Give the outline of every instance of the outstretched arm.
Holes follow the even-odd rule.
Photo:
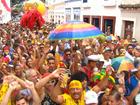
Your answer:
[[[133,105],[133,100],[136,95],[137,95],[140,90],[140,81],[138,85],[131,93],[129,99],[130,104]]]
[[[9,87],[5,95],[2,100],[0,105],[8,105],[10,97],[11,97],[12,92],[16,89],[20,88],[20,84],[19,86],[18,82],[14,81],[15,82],[10,83]]]
[[[25,81],[12,74],[11,75],[10,74],[11,78],[18,82],[22,87],[25,87]]]
[[[25,86],[29,89],[31,90],[33,99],[33,105],[40,105],[41,104],[41,100],[38,94],[35,89],[34,84],[34,83],[30,81],[26,81],[26,85]]]
[[[61,69],[63,70],[60,69],[59,69],[55,70],[55,71],[44,78],[43,78],[38,82],[37,82],[35,87],[37,87],[35,88],[39,90],[43,87],[44,87],[47,82],[54,78],[59,78],[60,74],[65,70]]]

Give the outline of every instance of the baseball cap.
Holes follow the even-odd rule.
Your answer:
[[[90,46],[86,46],[85,48],[85,52],[87,50],[91,50],[93,48]]]
[[[89,59],[87,60],[95,61],[99,61],[99,56],[97,55],[91,55],[87,57]]]
[[[139,51],[140,51],[140,45],[138,45],[134,48]]]
[[[138,41],[134,38],[132,38],[131,43],[136,43]]]
[[[86,92],[85,100],[86,104],[93,104],[93,103],[97,104],[98,102],[98,96],[94,91],[90,90]]]
[[[112,51],[109,47],[105,47],[103,51],[103,52]]]

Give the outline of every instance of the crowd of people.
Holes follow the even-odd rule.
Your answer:
[[[118,36],[106,36],[104,41],[99,38],[95,38],[79,40],[62,40],[52,41],[48,40],[48,36],[49,32],[55,28],[55,25],[51,23],[47,23],[40,29],[31,30],[23,28],[17,23],[11,22],[0,25],[0,105],[139,105],[140,103],[140,45],[136,39],[132,38],[128,35],[126,39],[123,39]],[[125,67],[120,72],[112,67],[112,59],[116,58],[118,57],[125,57],[132,61],[134,68],[131,68],[127,71]],[[115,37],[115,39],[109,38],[110,37]]]

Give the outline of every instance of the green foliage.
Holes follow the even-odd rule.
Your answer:
[[[22,10],[22,4],[17,4],[13,7],[12,11],[15,12],[21,12]]]
[[[107,36],[103,35],[98,37],[97,38],[99,42],[100,43],[104,43],[106,41],[106,37]]]
[[[11,0],[11,4],[12,6],[16,4],[20,3],[20,0]]]

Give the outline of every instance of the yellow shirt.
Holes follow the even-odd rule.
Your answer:
[[[4,83],[1,88],[0,91],[0,103],[1,103],[8,90],[8,84]],[[8,105],[11,105],[11,102],[9,98]]]
[[[83,92],[83,95],[80,101],[79,99],[77,104],[76,102],[75,102],[69,94],[64,94],[62,95],[64,99],[64,103],[61,105],[85,105],[84,94]]]

